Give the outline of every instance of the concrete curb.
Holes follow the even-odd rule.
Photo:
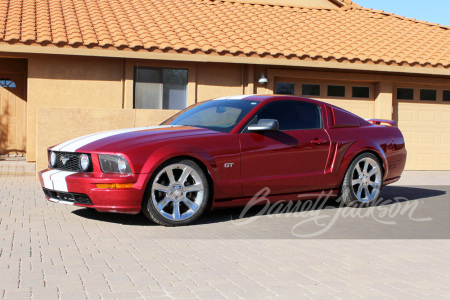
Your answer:
[[[403,186],[420,186],[418,185],[426,186],[430,186],[435,185],[439,186],[446,185],[450,185],[450,171],[404,171],[400,180],[392,185]]]

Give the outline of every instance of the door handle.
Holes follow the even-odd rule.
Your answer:
[[[327,140],[325,139],[320,138],[316,138],[310,142],[313,144],[315,144],[319,145],[327,142]]]

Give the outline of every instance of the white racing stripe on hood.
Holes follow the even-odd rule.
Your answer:
[[[50,150],[57,151],[70,152],[74,152],[78,149],[96,141],[113,136],[125,133],[132,132],[154,129],[173,127],[176,127],[180,125],[161,125],[163,126],[144,127],[123,129],[104,132],[97,133],[77,138],[68,141],[54,147]]]

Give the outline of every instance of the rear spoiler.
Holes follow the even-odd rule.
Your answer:
[[[392,126],[396,126],[396,122],[392,120],[376,119],[367,119],[367,121],[375,125],[382,125],[384,124]]]

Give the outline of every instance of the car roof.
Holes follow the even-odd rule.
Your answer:
[[[275,100],[297,100],[310,102],[318,104],[324,103],[326,103],[321,101],[313,99],[296,96],[289,95],[271,94],[257,94],[253,95],[239,95],[222,97],[214,99],[212,100],[249,100],[263,102]]]

